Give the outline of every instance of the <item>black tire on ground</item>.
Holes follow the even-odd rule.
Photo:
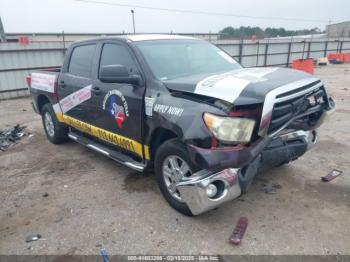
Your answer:
[[[199,170],[191,161],[189,156],[185,147],[181,141],[175,138],[167,141],[162,144],[159,148],[156,153],[155,160],[155,169],[156,179],[159,187],[162,194],[166,200],[170,205],[172,207],[179,212],[187,216],[193,216],[193,215],[187,205],[187,204],[176,199],[172,196],[168,190],[164,180],[163,173],[162,168],[163,170],[163,164],[167,157],[173,155],[177,156],[183,159],[188,165],[193,175],[193,173]]]
[[[50,142],[54,144],[61,144],[67,141],[68,139],[68,127],[65,125],[59,122],[58,121],[51,105],[52,104],[46,103],[43,107],[41,111],[42,119],[43,126],[47,137]],[[48,118],[48,114],[50,116],[52,121],[53,127],[54,128],[50,131],[47,124],[45,124],[46,118]]]

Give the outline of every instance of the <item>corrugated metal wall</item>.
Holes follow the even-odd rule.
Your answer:
[[[305,58],[312,58],[316,59],[325,56],[330,53],[339,52],[350,52],[350,38],[345,39],[295,39],[294,41],[290,39],[281,39],[260,40],[256,42],[233,40],[214,40],[212,42],[227,52],[245,67],[266,66],[289,66],[294,59]],[[69,46],[69,43],[55,42],[33,42],[28,45],[24,46],[17,43],[0,43],[0,99],[5,99],[27,95],[28,93],[25,77],[30,71],[42,68],[56,67],[61,65],[64,57],[65,47]]]
[[[29,74],[30,71],[42,68],[56,67],[61,65],[64,57],[64,52],[63,43],[59,42],[41,42],[39,43],[31,43],[28,45],[24,46],[17,43],[0,43],[0,99],[5,99],[15,97],[23,96],[28,94],[27,85],[24,78]]]

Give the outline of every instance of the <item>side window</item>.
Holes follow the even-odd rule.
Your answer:
[[[100,62],[100,70],[101,70],[103,66],[112,65],[117,65],[117,64],[121,65],[126,66],[130,73],[135,73],[137,72],[137,68],[135,63],[128,49],[124,46],[116,44],[104,44],[102,51]]]
[[[74,48],[71,56],[69,65],[68,70],[69,73],[78,76],[89,78],[91,75],[91,73],[93,58],[95,48],[95,44],[91,44],[93,45],[88,45],[78,46]]]

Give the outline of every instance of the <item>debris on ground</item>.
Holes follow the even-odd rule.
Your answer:
[[[321,179],[322,181],[327,182],[328,182],[339,176],[343,173],[341,170],[333,169],[333,170],[326,175],[327,176],[321,177]]]
[[[30,234],[30,235],[26,237],[25,242],[29,243],[30,242],[36,241],[40,239],[41,239],[42,236],[39,234]]]
[[[240,218],[234,230],[229,239],[229,242],[235,245],[239,245],[241,242],[243,238],[245,232],[248,225],[248,218],[244,217],[240,217]]]
[[[107,252],[105,248],[104,248],[102,249],[101,249],[100,253],[103,259],[103,262],[109,262],[109,257]]]
[[[277,193],[277,189],[281,189],[282,187],[281,185],[277,184],[264,184],[262,188],[262,191],[265,193],[269,194],[273,194]]]
[[[44,197],[48,197],[50,195],[46,192],[41,196]]]
[[[6,130],[0,131],[0,150],[3,151],[4,151],[14,144],[24,136],[26,135],[26,134],[22,132],[26,127],[25,126],[21,126],[18,124],[12,128]]]

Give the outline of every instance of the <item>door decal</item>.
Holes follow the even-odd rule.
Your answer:
[[[103,109],[108,115],[109,116],[114,118],[117,124],[119,129],[123,129],[123,124],[126,119],[129,115],[128,105],[126,100],[122,93],[118,90],[112,90],[108,92],[104,98],[102,108],[103,106]]]
[[[61,100],[59,102],[60,105],[63,113],[65,113],[75,107],[82,103],[91,98],[91,85],[89,85],[67,96]]]

